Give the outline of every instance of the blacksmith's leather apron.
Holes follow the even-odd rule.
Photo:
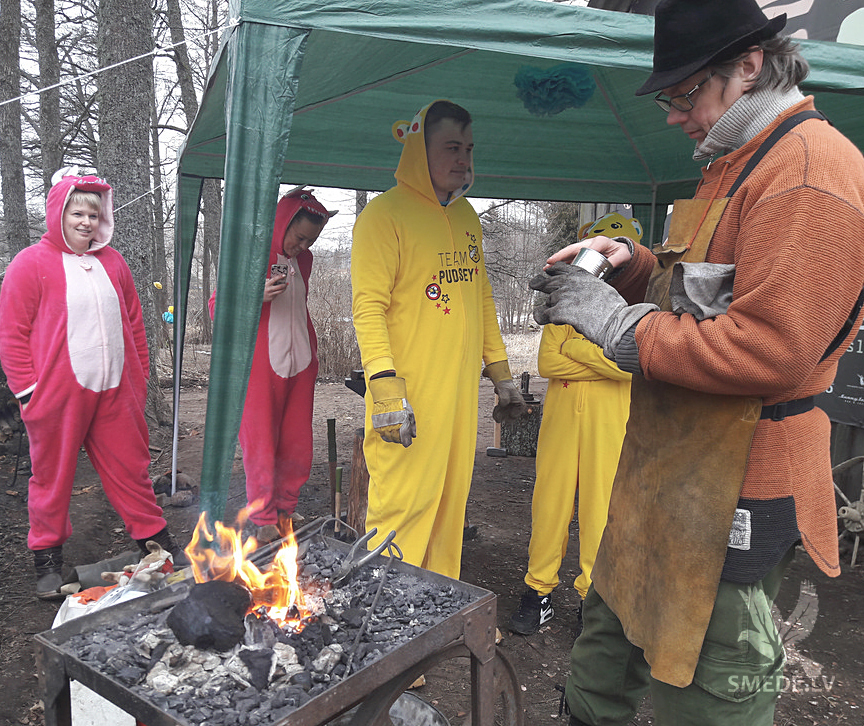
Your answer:
[[[594,588],[620,620],[628,640],[643,650],[653,678],[681,688],[691,684],[716,596],[733,518],[743,481],[751,442],[761,411],[761,399],[705,393],[634,375],[631,386],[631,411],[610,502],[608,521],[592,573]],[[658,264],[650,280],[645,300],[671,311],[669,289],[674,262],[703,262],[711,239],[728,202],[728,198],[679,200],[674,203],[668,242],[657,256]],[[754,164],[747,166],[729,194],[735,190]],[[759,159],[767,150],[768,140],[757,152]]]

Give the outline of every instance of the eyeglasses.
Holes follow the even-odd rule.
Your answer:
[[[684,94],[674,96],[670,98],[664,97],[662,93],[655,96],[654,101],[666,114],[673,108],[682,112],[689,112],[695,107],[691,97],[716,73],[712,70],[704,79],[697,84],[688,92]]]

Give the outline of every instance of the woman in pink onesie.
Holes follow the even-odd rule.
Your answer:
[[[294,514],[300,489],[308,479],[312,460],[312,422],[314,387],[318,371],[317,338],[307,307],[307,292],[313,257],[308,248],[315,242],[327,220],[333,215],[307,190],[301,187],[291,191],[278,202],[261,314],[239,435],[246,478],[247,501],[250,506],[250,520],[258,527],[257,538],[261,543],[282,537],[280,523]],[[214,317],[216,294],[215,289],[209,301],[210,315]]]
[[[79,450],[83,446],[101,479],[108,499],[144,552],[147,540],[155,540],[180,561],[184,555],[170,535],[149,479],[149,435],[144,414],[149,372],[149,358],[141,306],[129,268],[120,253],[109,246],[114,227],[111,186],[95,176],[66,175],[53,184],[46,201],[46,232],[38,243],[19,252],[7,268],[0,295],[0,357],[11,391],[18,398],[29,440],[32,474],[29,483],[28,505],[30,526],[27,545],[34,553],[37,576],[36,596],[45,599],[61,598],[62,545],[72,534],[69,508]]]

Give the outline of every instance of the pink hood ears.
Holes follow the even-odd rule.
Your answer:
[[[56,246],[66,252],[70,251],[62,232],[62,216],[70,195],[74,190],[98,193],[102,199],[99,227],[88,253],[96,251],[108,245],[112,239],[114,227],[113,204],[113,191],[111,186],[102,179],[95,176],[78,176],[76,168],[66,168],[57,172],[52,178],[53,185],[49,191],[46,201],[46,237]]]
[[[325,224],[337,211],[329,211],[316,199],[311,190],[302,185],[291,190],[278,201],[277,205],[271,249],[271,254],[282,252],[282,245],[286,230],[297,213],[302,209],[314,215],[320,216]]]

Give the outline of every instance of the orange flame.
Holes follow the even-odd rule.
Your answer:
[[[244,585],[251,591],[253,602],[248,612],[263,611],[281,627],[300,631],[308,618],[316,614],[315,609],[306,603],[306,598],[297,581],[297,558],[298,548],[290,518],[286,519],[288,531],[268,570],[262,572],[248,557],[258,549],[256,537],[249,537],[243,542],[241,535],[243,526],[248,518],[248,509],[242,509],[238,515],[237,528],[229,527],[218,521],[214,523],[214,535],[207,526],[205,511],[201,513],[190,542],[185,551],[191,562],[195,581],[199,583],[211,580],[233,581]],[[280,522],[280,531],[284,532],[285,523]]]

